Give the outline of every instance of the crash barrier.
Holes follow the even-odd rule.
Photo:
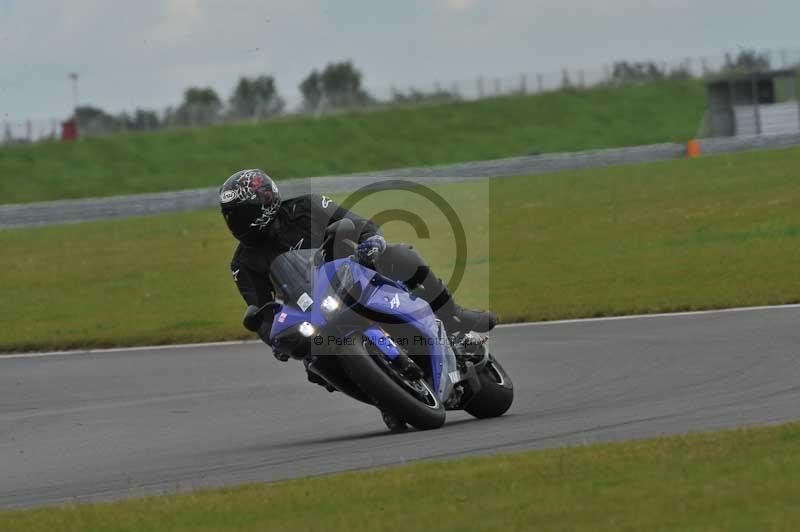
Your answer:
[[[643,163],[681,158],[688,156],[710,155],[768,148],[780,148],[800,145],[800,133],[764,136],[717,138],[695,140],[687,144],[667,143],[630,147],[528,156],[482,161],[414,168],[396,169],[366,173],[287,180],[279,183],[285,198],[313,191],[323,191],[333,194],[351,191],[371,183],[399,178],[405,178],[427,184],[457,182],[497,177],[548,173],[625,164]],[[218,187],[122,196],[45,202],[0,206],[0,229],[16,228],[88,221],[124,217],[150,215],[207,208],[218,206]]]

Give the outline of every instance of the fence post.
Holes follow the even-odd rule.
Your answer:
[[[499,78],[495,78],[494,81],[494,93],[495,97],[500,95],[502,90],[501,85],[501,81]]]
[[[796,74],[793,79],[793,83],[794,95],[797,100],[796,105],[798,113],[798,128],[800,131],[800,83],[798,83],[798,75],[800,75],[800,70],[798,70],[798,66],[794,68]]]
[[[483,99],[484,97],[484,81],[482,76],[478,78],[477,83],[478,95],[478,99]]]
[[[536,74],[537,82],[537,90],[539,93],[544,92],[543,75],[539,73]]]
[[[754,78],[751,82],[751,93],[753,97],[753,109],[756,128],[756,134],[761,136],[762,132],[762,128],[760,112],[758,97],[758,90],[757,83]]]
[[[527,94],[527,75],[523,73],[520,77],[520,93],[523,95]]]
[[[568,89],[572,87],[572,82],[569,76],[569,72],[565,67],[562,71],[561,89]]]

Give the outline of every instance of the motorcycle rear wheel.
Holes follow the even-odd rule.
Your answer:
[[[463,409],[468,413],[477,418],[489,418],[501,416],[509,409],[513,401],[514,394],[513,383],[508,375],[499,363],[490,354],[488,363],[478,375],[481,385],[480,391]]]
[[[357,342],[340,354],[340,362],[352,381],[371,399],[378,408],[389,412],[417,429],[424,430],[436,429],[444,424],[446,415],[445,408],[427,380],[421,379],[412,383],[406,380],[378,358],[384,356],[378,353],[370,354],[370,346]],[[411,392],[412,388],[419,391],[416,396]]]

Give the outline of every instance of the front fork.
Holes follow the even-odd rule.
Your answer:
[[[422,377],[423,372],[396,344],[382,328],[374,324],[367,324],[366,328],[361,331],[350,329],[349,331],[337,326],[327,327],[320,333],[325,339],[329,333],[339,338],[351,338],[355,342],[366,341],[378,348],[390,363],[409,377],[413,379]],[[315,354],[313,347],[305,358],[305,364],[307,371],[314,373],[326,381],[336,389],[355,399],[368,404],[374,404],[344,372],[335,356],[329,356],[333,353],[321,353]]]

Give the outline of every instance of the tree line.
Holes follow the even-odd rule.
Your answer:
[[[285,111],[285,100],[280,96],[273,76],[264,75],[250,78],[241,77],[227,100],[223,101],[214,89],[207,87],[191,87],[185,90],[182,101],[177,107],[168,107],[163,113],[140,109],[132,113],[109,114],[99,108],[91,106],[81,106],[76,109],[75,117],[81,134],[108,132],[152,130],[167,126],[188,126],[212,124],[224,121],[247,119],[262,119],[281,114]],[[362,107],[375,104],[376,100],[364,89],[362,72],[349,61],[328,64],[323,70],[314,70],[298,85],[302,97],[301,112],[312,113],[330,109]],[[409,93],[394,92],[393,101],[400,103],[428,99],[440,100],[445,96],[439,91],[430,94],[413,91]],[[447,96],[455,98],[451,93]]]
[[[193,126],[248,119],[264,119],[286,112],[285,101],[279,93],[274,77],[268,74],[254,77],[241,77],[225,102],[211,87],[190,87],[184,91],[182,103],[160,113],[154,110],[138,109],[131,113],[110,114],[97,107],[81,106],[76,109],[75,118],[82,135],[98,133],[129,131],[144,131],[173,126]],[[388,101],[379,102],[363,86],[363,73],[350,61],[330,63],[320,70],[313,69],[298,86],[302,99],[299,111],[305,113],[318,113],[329,110],[357,108],[379,104],[407,104],[460,100],[459,93],[438,88],[430,92],[414,90],[404,92],[393,90]],[[693,76],[688,64],[670,68],[655,62],[639,62],[617,61],[613,65],[604,84],[618,85],[685,79]],[[724,66],[714,74],[726,74],[770,69],[769,55],[750,50],[741,50],[736,56],[726,54]],[[571,89],[577,85],[564,70],[560,89]]]
[[[610,82],[612,84],[627,84],[641,82],[654,82],[670,80],[687,79],[693,77],[688,62],[672,68],[651,61],[645,62],[636,62],[618,61],[613,64]],[[743,49],[736,56],[726,53],[724,63],[720,69],[713,73],[724,75],[769,70],[771,66],[770,55],[753,50]]]

